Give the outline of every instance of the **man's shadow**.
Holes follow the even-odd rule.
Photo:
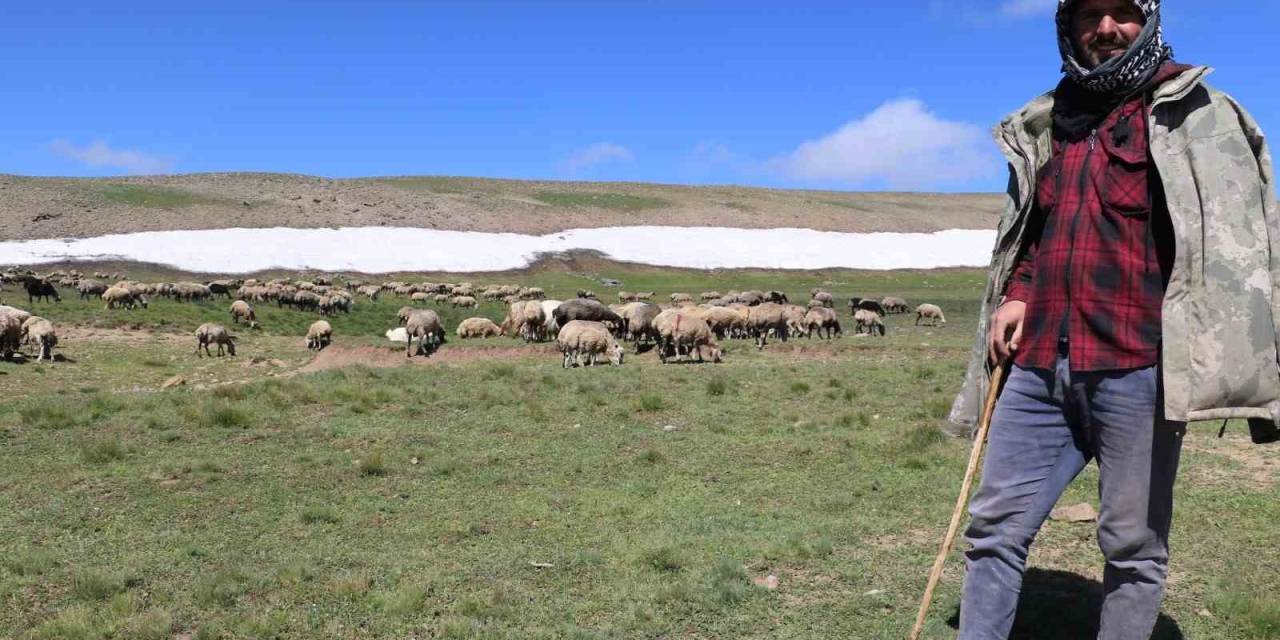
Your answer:
[[[1103,584],[1069,572],[1033,568],[1026,571],[1013,629],[1009,637],[1013,640],[1077,640],[1097,637],[1103,594]],[[1151,640],[1183,640],[1184,636],[1176,622],[1163,613],[1159,615]],[[953,628],[959,627],[959,605],[947,623]]]

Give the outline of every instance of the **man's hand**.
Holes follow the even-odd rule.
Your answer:
[[[1008,301],[1003,304],[992,313],[988,337],[988,352],[991,363],[996,364],[1008,358],[1017,351],[1022,338],[1023,326],[1026,310],[1026,303],[1021,301]]]

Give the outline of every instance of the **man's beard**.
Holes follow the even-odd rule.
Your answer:
[[[1122,56],[1132,44],[1131,42],[1123,43],[1108,42],[1100,45],[1095,43],[1086,49],[1085,53],[1086,61],[1090,69],[1096,68],[1107,61],[1113,58]],[[1110,49],[1108,52],[1104,53],[1099,49]]]

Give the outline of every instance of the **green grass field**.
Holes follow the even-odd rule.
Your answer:
[[[565,370],[553,350],[502,338],[464,343],[454,337],[431,361],[398,368],[403,348],[381,339],[403,301],[389,297],[334,320],[334,353],[351,355],[352,366],[309,372],[301,337],[313,315],[259,305],[261,331],[242,330],[237,358],[197,359],[190,333],[203,320],[229,322],[224,301],[191,306],[156,300],[147,311],[103,311],[98,301],[27,305],[10,290],[3,299],[53,319],[66,334],[59,363],[0,363],[0,638],[901,638],[910,626],[968,456],[968,443],[941,437],[937,429],[959,385],[981,294],[982,272],[697,272],[611,264],[588,258],[550,260],[527,272],[451,278],[539,285],[561,299],[584,287],[611,296],[598,277],[620,278],[626,290],[686,291],[781,288],[800,301],[814,285],[841,296],[890,294],[943,306],[951,324],[916,328],[907,316],[892,316],[885,339],[795,340],[757,352],[748,342],[730,341],[723,365],[660,365],[654,354],[629,355],[625,367]],[[1188,436],[1178,488],[1171,580],[1156,638],[1280,638],[1279,449],[1252,448],[1239,425],[1218,441],[1215,425],[1195,425]],[[1102,564],[1092,524],[1049,522],[1036,543],[1015,638],[1091,638]],[[935,602],[925,637],[950,638],[963,569],[955,552]],[[1096,472],[1089,469],[1062,502],[1095,501]],[[174,279],[162,270],[130,265],[131,278]],[[479,313],[500,320],[503,308],[490,303]],[[444,309],[450,329],[465,314]],[[161,389],[176,376],[187,384]]]

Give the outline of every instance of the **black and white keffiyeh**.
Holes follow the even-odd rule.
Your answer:
[[[1126,95],[1143,87],[1165,61],[1172,58],[1172,49],[1164,43],[1160,19],[1160,0],[1131,0],[1145,15],[1145,25],[1137,39],[1123,55],[1110,59],[1093,69],[1086,68],[1079,63],[1071,31],[1071,16],[1073,7],[1080,0],[1059,0],[1056,18],[1060,52],[1064,62],[1063,69],[1081,88],[1094,93]]]

